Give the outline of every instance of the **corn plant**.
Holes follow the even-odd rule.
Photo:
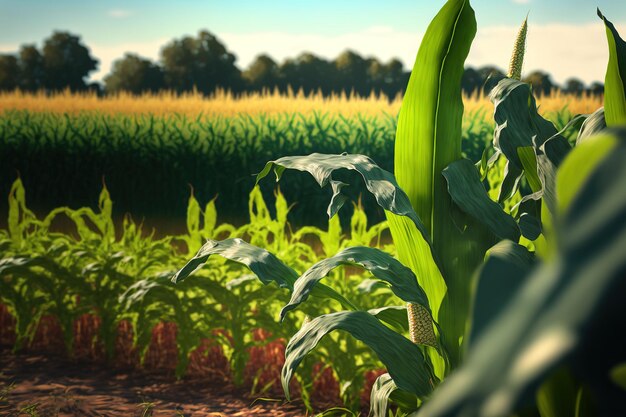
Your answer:
[[[467,0],[449,0],[431,23],[422,41],[399,116],[395,145],[395,176],[376,165],[370,158],[359,154],[288,156],[269,162],[257,177],[257,182],[273,171],[279,181],[286,169],[309,172],[321,187],[330,186],[333,194],[326,213],[332,218],[347,201],[346,183],[337,178],[336,170],[356,171],[387,216],[399,260],[376,248],[350,247],[298,274],[268,252],[239,241],[208,242],[189,263],[174,276],[173,282],[180,282],[215,253],[249,266],[264,282],[274,281],[291,291],[291,299],[281,312],[281,319],[307,302],[310,296],[329,297],[339,301],[346,310],[317,316],[302,326],[288,344],[281,382],[289,400],[289,382],[301,361],[329,333],[341,329],[371,347],[389,371],[378,379],[372,392],[372,413],[385,416],[390,399],[407,412],[423,408],[421,415],[505,415],[520,404],[521,393],[576,346],[576,339],[555,340],[558,350],[521,380],[512,361],[525,347],[539,349],[521,338],[534,324],[547,301],[533,301],[534,307],[515,319],[529,298],[539,290],[542,300],[563,296],[563,306],[572,307],[584,294],[583,273],[569,282],[563,277],[574,270],[549,268],[538,274],[554,286],[530,278],[527,286],[515,287],[537,258],[571,260],[576,247],[559,252],[559,241],[575,236],[562,231],[569,223],[559,224],[558,213],[566,212],[575,195],[589,193],[588,187],[569,187],[568,182],[600,181],[604,174],[591,172],[608,148],[616,152],[613,164],[623,161],[619,145],[622,132],[603,140],[589,138],[604,128],[602,110],[591,116],[576,116],[565,128],[579,130],[578,142],[592,142],[595,156],[585,171],[573,173],[576,163],[559,168],[572,148],[562,132],[540,116],[530,86],[513,78],[500,79],[491,93],[496,126],[491,158],[484,157],[477,165],[461,156],[461,125],[463,109],[460,86],[463,65],[476,30],[473,10]],[[384,284],[406,305],[367,311],[319,283],[330,271],[343,265],[363,268]],[[623,253],[620,247],[624,208],[622,199],[610,199],[610,191],[600,193],[606,201],[598,206],[581,203],[572,218],[597,219],[607,206],[607,224],[619,225],[606,256],[622,255],[607,258],[604,277],[585,304],[587,310],[562,323],[575,329],[589,319],[604,290],[617,283],[618,271],[623,271]],[[605,19],[611,56],[606,86],[623,94],[607,96],[607,125],[616,124],[622,116],[624,98],[622,81],[623,43],[612,25]],[[504,167],[496,202],[491,199],[482,181],[496,165]],[[523,45],[528,23],[524,22],[512,59],[511,75],[517,78],[522,63]],[[466,349],[474,353],[465,377],[456,376],[438,392],[439,382],[462,364]],[[410,339],[393,330],[395,324],[386,313],[399,310],[407,314]],[[513,284],[495,282],[493,263],[504,258],[507,268],[495,269],[502,276],[509,267]],[[486,253],[491,254],[481,273],[492,278],[480,279],[477,295],[472,287],[474,271],[481,266]],[[592,223],[571,221],[572,228],[593,239],[599,229],[590,230]],[[491,295],[504,285],[503,302],[484,303],[484,290]],[[498,353],[497,364],[513,367],[510,375],[490,363],[490,354]],[[489,319],[495,312],[504,316],[488,331]],[[583,266],[605,258],[591,256],[579,259]],[[619,174],[607,187],[608,191],[625,182]],[[522,292],[504,312],[507,300],[512,300],[517,287]],[[498,347],[497,336],[515,334]],[[546,326],[563,316],[546,318]],[[540,401],[541,415],[550,415]],[[538,338],[544,328],[537,325]],[[570,287],[577,297],[567,295]],[[484,386],[482,377],[493,384]],[[426,402],[434,394],[435,402]]]

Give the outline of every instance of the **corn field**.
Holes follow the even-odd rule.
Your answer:
[[[0,114],[0,194],[7,194],[14,179],[19,175],[28,190],[30,204],[37,209],[49,210],[60,205],[81,206],[96,201],[103,179],[114,196],[118,217],[127,211],[136,216],[183,219],[190,187],[201,202],[218,197],[216,203],[220,213],[229,213],[222,220],[238,223],[245,218],[246,196],[254,183],[253,175],[262,169],[264,161],[287,155],[348,152],[370,155],[385,169],[393,170],[393,151],[398,105],[383,99],[300,97],[269,95],[233,99],[225,95],[206,100],[193,96],[176,98],[164,95],[142,98],[124,97],[99,99],[92,96],[52,95],[28,96],[16,94],[2,96],[0,106],[13,106]],[[290,202],[308,201],[306,206],[297,204],[289,215],[295,225],[323,224],[324,196],[317,193],[315,184],[306,177],[293,177],[285,180],[284,193]],[[493,132],[493,124],[485,100],[468,99],[471,110],[466,113],[463,131],[463,152],[472,161],[478,161]],[[595,101],[591,98],[569,101],[563,97],[548,97],[545,101],[561,103],[547,116],[563,127],[576,111],[585,112]],[[371,221],[381,221],[385,217],[365,194],[364,206]],[[177,111],[152,113],[157,107]],[[265,198],[271,198],[271,190],[264,188]],[[125,113],[112,113],[113,108]],[[0,212],[7,212],[3,203]]]

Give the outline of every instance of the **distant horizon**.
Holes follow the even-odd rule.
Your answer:
[[[371,1],[348,0],[337,4],[328,0],[293,2],[281,0],[267,4],[252,0],[234,0],[230,2],[190,0],[176,2],[137,0],[132,5],[116,0],[104,4],[95,1],[61,0],[53,4],[40,0],[0,1],[0,53],[16,53],[22,44],[35,44],[39,47],[54,30],[67,31],[79,36],[99,61],[98,70],[91,74],[89,81],[101,81],[110,71],[112,63],[129,52],[158,62],[161,48],[173,39],[196,35],[202,29],[210,31],[237,57],[236,66],[243,70],[260,54],[266,54],[279,63],[307,51],[330,61],[347,48],[365,57],[373,56],[384,62],[397,57],[407,71],[411,69],[424,31],[443,1],[412,2],[408,0],[391,0],[384,5]],[[478,32],[466,64],[470,67],[479,68],[488,65],[506,69],[516,32],[529,11],[529,29],[524,74],[539,70],[549,73],[555,83],[562,85],[568,78],[576,78],[588,85],[594,82],[603,82],[608,54],[605,30],[595,11],[597,5],[622,33],[626,33],[626,1],[619,5],[613,0],[477,0],[472,2],[478,22]]]

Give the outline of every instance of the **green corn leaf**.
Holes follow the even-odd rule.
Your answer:
[[[412,411],[417,409],[420,401],[414,394],[399,389],[389,374],[385,373],[378,377],[374,383],[370,396],[370,411],[369,415],[372,417],[388,417],[389,400],[401,408],[403,412]]]
[[[519,219],[519,223],[518,224],[521,232],[524,237],[532,241],[536,240],[542,232],[542,226],[541,222],[537,217],[532,215],[528,213],[522,213]]]
[[[172,282],[177,283],[181,282],[202,265],[207,262],[210,256],[217,255],[246,266],[253,272],[264,285],[274,282],[280,287],[293,290],[293,286],[298,276],[297,272],[282,262],[275,256],[266,250],[252,245],[238,238],[232,238],[220,241],[208,240],[193,258],[171,278]],[[358,309],[354,305],[337,292],[324,285],[319,285],[311,294],[316,296],[334,299],[347,309]]]
[[[468,0],[448,0],[430,24],[420,46],[401,107],[396,134],[394,157],[394,171],[399,185],[406,192],[413,207],[424,224],[433,243],[438,263],[434,262],[428,247],[419,230],[405,219],[387,213],[392,235],[400,261],[412,269],[428,296],[434,316],[446,333],[453,364],[459,359],[459,341],[462,336],[468,307],[469,279],[474,268],[483,258],[482,247],[468,245],[469,241],[476,238],[473,227],[463,236],[452,221],[452,203],[441,171],[455,161],[461,159],[461,137],[463,106],[461,91],[461,79],[464,69],[464,63],[476,32],[476,23],[473,11]],[[441,308],[445,309],[444,318],[440,313]],[[438,364],[438,375],[443,368]]]
[[[475,278],[472,314],[470,321],[470,328],[465,349],[470,349],[472,345],[486,327],[506,306],[524,282],[525,278],[535,262],[534,256],[524,247],[512,241],[503,240],[490,249],[487,254],[485,262],[477,273]]]
[[[534,147],[530,146],[526,146],[524,147],[520,147],[517,149],[517,153],[525,173],[526,179],[533,193],[539,192],[542,188],[542,184],[537,172],[537,158]]]
[[[400,333],[404,333],[409,331],[409,326],[406,306],[387,306],[368,310],[368,312],[383,322],[391,326],[392,329]]]
[[[333,257],[322,260],[314,265],[295,281],[290,302],[281,309],[281,321],[285,316],[287,312],[294,309],[308,298],[310,293],[316,285],[334,269],[342,265],[355,266],[363,268],[379,279],[389,284],[394,294],[405,301],[419,304],[430,310],[426,295],[419,285],[413,272],[390,255],[376,248],[364,247],[352,247],[343,250]]]
[[[503,210],[501,206],[491,200],[480,179],[480,175],[474,164],[469,160],[464,158],[454,162],[444,169],[442,173],[447,182],[449,192],[454,202],[462,211],[471,216],[477,221],[485,224],[492,233],[501,239],[518,240],[520,235],[519,229],[514,219]]]
[[[605,80],[605,88],[604,103],[606,118],[606,123],[608,127],[626,123],[626,43],[620,36],[615,27],[599,10],[596,11],[605,24],[609,51],[609,60]]]
[[[491,92],[489,97],[494,106],[494,117],[496,124],[493,145],[496,150],[503,153],[515,166],[521,169],[522,165],[517,152],[517,148],[528,146],[539,147],[548,139],[557,134],[557,130],[552,123],[546,120],[538,114],[536,102],[529,84],[516,80],[505,78],[500,81]]]
[[[569,360],[576,364],[578,376],[585,382],[587,375],[592,382],[595,375],[610,373],[610,365],[624,360],[624,350],[611,348],[616,338],[619,346],[623,337],[614,330],[626,326],[623,294],[626,288],[626,174],[626,129],[590,139],[575,149],[562,164],[557,176],[557,197],[560,209],[555,226],[558,248],[555,259],[532,270],[522,286],[504,309],[481,333],[467,355],[465,364],[445,382],[424,406],[421,415],[432,417],[451,416],[509,416],[526,393],[537,387],[545,376]],[[592,159],[588,164],[580,165],[586,159]]]
[[[248,267],[259,279],[264,284],[268,284],[275,281],[280,287],[292,289],[294,283],[298,276],[297,272],[292,269],[283,263],[271,253],[261,248],[251,245],[239,238],[234,238],[221,241],[210,240],[205,243],[194,257],[180,270],[173,276],[172,282],[177,283],[182,281],[200,266],[208,261],[209,257],[216,254],[228,259],[242,264]]]
[[[379,205],[384,209],[400,216],[406,216],[412,221],[421,233],[423,237],[429,241],[428,234],[422,222],[415,212],[406,194],[398,185],[393,175],[379,167],[367,156],[357,154],[353,155],[345,153],[338,155],[333,155],[314,153],[307,156],[294,156],[282,157],[277,160],[268,162],[257,177],[257,183],[274,169],[278,181],[286,169],[293,169],[310,173],[322,188],[330,183],[333,191],[333,195],[327,212],[330,219],[334,216],[347,200],[346,196],[341,193],[341,189],[348,185],[332,178],[333,171],[344,169],[356,171],[363,177],[367,190],[374,195]]]
[[[313,319],[302,327],[290,340],[285,351],[285,362],[281,375],[282,385],[288,399],[290,398],[289,391],[289,383],[296,369],[307,354],[314,349],[322,338],[334,330],[342,330],[347,332],[370,347],[384,364],[398,387],[422,397],[431,393],[436,380],[420,348],[404,337],[388,328],[372,315],[363,311],[353,311],[349,312],[339,312],[320,316]]]
[[[602,107],[587,117],[587,118],[582,125],[576,140],[577,145],[583,142],[587,139],[599,133],[607,127],[606,123],[604,107]]]
[[[369,416],[374,417],[387,417],[387,413],[390,397],[393,392],[398,389],[391,376],[387,373],[379,376],[372,387],[370,395],[370,407]]]
[[[370,395],[370,407],[369,416],[374,417],[387,417],[390,400],[401,408],[405,412],[409,412],[418,408],[419,400],[415,395],[399,389],[389,374],[386,373],[379,376],[376,380],[372,388]]]

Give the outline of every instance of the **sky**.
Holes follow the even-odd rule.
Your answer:
[[[110,70],[112,62],[129,51],[157,61],[161,47],[173,39],[195,35],[203,29],[215,34],[237,58],[236,64],[244,70],[259,53],[266,53],[279,62],[307,51],[331,60],[347,49],[385,61],[398,57],[408,69],[412,67],[419,44],[428,24],[443,4],[445,0],[204,0],[125,0],[0,0],[0,53],[15,53],[23,43],[40,45],[56,29],[78,34],[100,63],[97,71],[91,74],[90,80],[101,80]],[[523,20],[529,13],[529,30],[524,73],[539,69],[549,72],[559,84],[574,76],[588,84],[594,81],[603,81],[608,57],[606,35],[601,21],[595,13],[598,6],[626,38],[626,0],[474,0],[470,2],[476,13],[478,29],[466,66],[495,65],[506,70],[516,32]]]

